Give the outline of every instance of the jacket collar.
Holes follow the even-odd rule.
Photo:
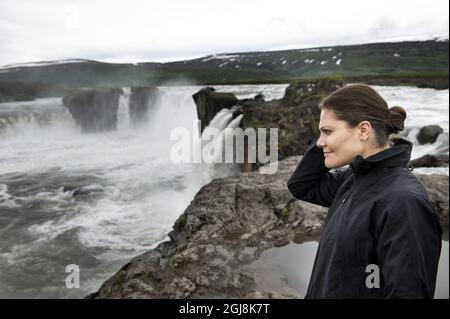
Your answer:
[[[350,165],[355,174],[362,175],[368,174],[373,168],[378,167],[406,167],[410,159],[413,145],[412,143],[404,139],[400,138],[395,138],[391,140],[391,147],[385,150],[379,152],[375,154],[364,159],[360,154],[355,157]]]

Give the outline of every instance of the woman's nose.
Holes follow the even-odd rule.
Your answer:
[[[321,136],[316,143],[316,146],[320,148],[324,148],[326,145],[325,140],[321,137],[323,136]]]

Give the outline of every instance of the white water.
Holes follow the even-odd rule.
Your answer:
[[[58,98],[40,99],[28,102],[0,103],[0,297],[81,297],[97,289],[102,282],[133,257],[155,246],[158,242],[165,240],[175,220],[189,204],[199,189],[213,178],[236,173],[235,168],[228,165],[173,164],[168,155],[174,142],[169,139],[172,128],[184,127],[194,135],[192,121],[198,118],[192,96],[201,87],[186,86],[161,88],[165,94],[160,103],[150,112],[148,124],[136,129],[130,125],[127,110],[129,88],[121,98],[118,114],[118,131],[90,134],[82,134]],[[440,124],[448,135],[448,92],[423,89],[378,87],[380,93],[408,111],[407,127],[413,128],[429,124]],[[264,93],[266,100],[283,97],[286,85],[246,85],[242,86],[216,86],[216,91],[233,92],[241,99]],[[64,288],[65,267],[71,263],[80,265],[82,288],[71,290]],[[231,121],[231,111],[223,110],[210,124],[220,128],[237,125]],[[73,197],[70,191],[63,192],[63,186],[75,186],[91,192],[88,196]],[[442,144],[435,144],[418,148],[428,147],[427,152],[442,149]],[[428,112],[422,112],[420,106],[426,102]]]
[[[405,123],[406,130],[409,131],[407,138],[415,144],[411,158],[415,159],[427,154],[448,152],[449,148],[449,142],[448,138],[449,130],[449,90],[437,91],[433,89],[406,88],[402,89],[394,87],[375,87],[387,101],[391,107],[397,105],[404,107],[407,112],[407,117]],[[443,128],[445,134],[441,134],[436,142],[432,144],[419,145],[417,141],[416,136],[421,127],[433,124],[437,124]]]

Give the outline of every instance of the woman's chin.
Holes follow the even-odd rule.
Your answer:
[[[324,165],[329,169],[337,169],[345,166],[351,163],[351,161],[348,162],[340,160],[338,161],[325,158]]]
[[[331,168],[332,163],[326,159],[325,158],[324,164],[327,168],[331,169],[332,167]]]
[[[325,166],[329,169],[332,169],[340,167],[336,162],[326,159],[325,158],[325,163],[324,161]]]

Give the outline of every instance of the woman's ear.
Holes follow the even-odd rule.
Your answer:
[[[369,121],[363,121],[358,125],[359,131],[359,137],[361,142],[364,142],[368,140],[370,136],[372,131],[372,127]]]

